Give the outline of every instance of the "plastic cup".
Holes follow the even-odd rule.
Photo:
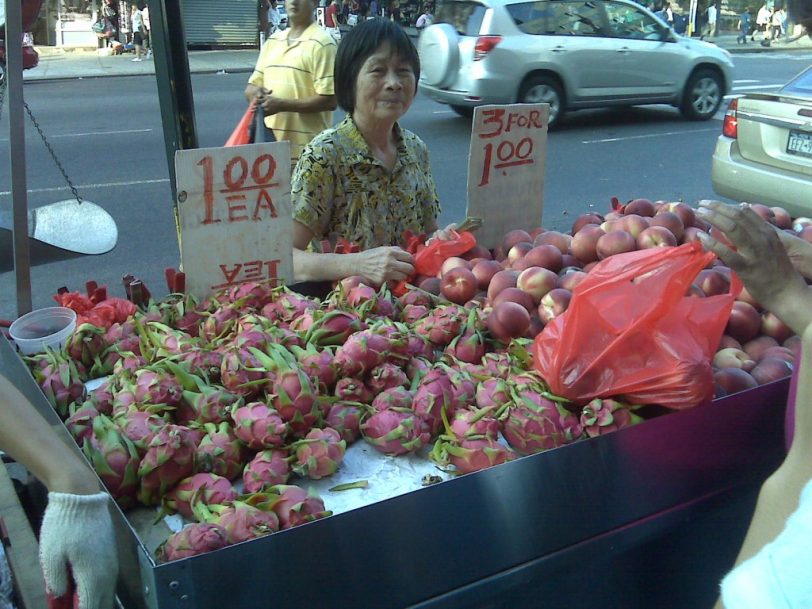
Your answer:
[[[47,348],[58,350],[64,346],[68,338],[76,327],[77,315],[72,309],[64,307],[50,307],[33,311],[22,316],[13,322],[9,329],[9,333],[22,355],[28,355],[43,352]]]

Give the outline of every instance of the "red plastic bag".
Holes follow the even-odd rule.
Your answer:
[[[460,232],[449,230],[450,239],[442,240],[436,239],[427,245],[425,243],[426,233],[415,234],[410,231],[404,232],[404,249],[413,255],[415,263],[415,274],[406,281],[401,281],[389,288],[395,296],[401,296],[408,291],[407,285],[418,275],[436,276],[446,259],[453,256],[458,256],[468,251],[476,245],[476,239],[472,233],[465,231]]]
[[[534,364],[554,393],[578,403],[585,403],[596,397],[622,396],[633,404],[657,404],[674,409],[686,409],[713,397],[711,360],[727,323],[734,298],[741,288],[741,282],[734,276],[729,294],[701,298],[684,296],[696,275],[714,258],[714,254],[704,252],[698,242],[674,248],[654,248],[613,256],[596,265],[576,288],[567,311],[549,323],[533,342]]]
[[[250,140],[250,128],[254,117],[255,107],[255,103],[251,101],[245,113],[224,145],[224,147],[237,146],[251,143]]]

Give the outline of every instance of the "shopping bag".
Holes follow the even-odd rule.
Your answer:
[[[599,263],[575,289],[567,311],[547,324],[533,343],[534,365],[554,393],[579,404],[601,397],[621,396],[633,404],[656,404],[673,409],[689,408],[712,398],[714,393],[711,360],[727,323],[735,296],[741,289],[741,282],[733,274],[730,293],[703,298],[685,296],[696,275],[713,260],[715,254],[704,252],[698,242],[672,248],[654,248],[612,256]]]
[[[224,145],[226,147],[243,145],[250,143],[250,129],[254,116],[256,107],[255,102],[251,102],[243,116],[240,120],[232,133],[229,137]]]
[[[407,230],[403,237],[403,249],[413,255],[415,272],[408,280],[398,282],[390,287],[393,294],[400,297],[408,291],[408,285],[417,275],[436,276],[440,270],[444,261],[450,257],[458,256],[468,251],[476,245],[476,238],[471,232],[450,230],[448,239],[434,239],[429,244],[425,243],[427,237],[425,233],[415,234]]]
[[[265,115],[262,107],[258,106],[255,111],[253,120],[249,129],[249,143],[258,143],[275,142],[276,140],[273,130],[268,127],[265,123]]]

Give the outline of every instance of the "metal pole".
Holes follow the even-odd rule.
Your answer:
[[[30,251],[28,233],[28,215],[23,104],[22,33],[22,17],[21,2],[17,0],[5,0],[5,9],[7,89],[9,101],[8,121],[9,127],[9,149],[13,220],[13,247],[16,284],[17,312],[19,316],[31,311],[32,307],[30,268]]]

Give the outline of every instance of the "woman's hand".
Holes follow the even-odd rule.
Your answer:
[[[388,280],[401,281],[408,279],[414,272],[414,262],[411,254],[398,247],[378,247],[360,253],[358,274],[367,278],[376,285],[380,285]]]
[[[263,108],[265,115],[269,116],[281,112],[286,111],[286,100],[271,95],[271,91],[266,91],[266,94],[257,102]]]
[[[785,250],[794,268],[806,279],[812,279],[812,244],[797,236],[789,233],[787,231],[774,227]]]
[[[425,243],[429,243],[435,239],[443,241],[452,239],[453,237],[452,231],[456,231],[457,227],[457,223],[451,223],[443,229],[438,229],[433,232],[429,237]]]

